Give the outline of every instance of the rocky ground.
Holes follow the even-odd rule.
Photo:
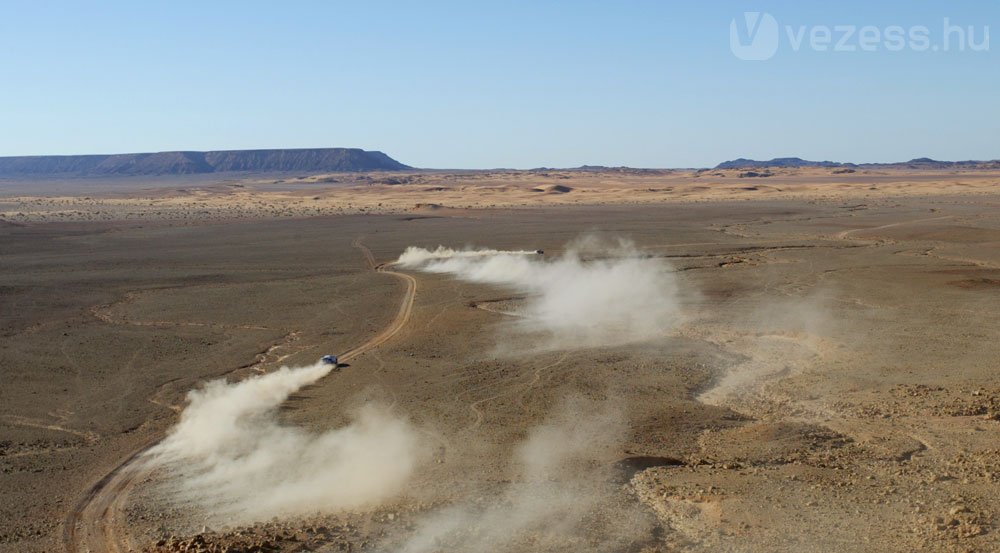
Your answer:
[[[340,351],[378,332],[398,308],[400,283],[371,271],[352,241],[361,238],[379,261],[392,260],[408,245],[542,249],[551,257],[579,233],[596,230],[632,237],[641,252],[670,262],[684,290],[685,322],[655,343],[498,355],[517,344],[506,332],[524,302],[524,293],[420,272],[412,319],[397,337],[293,397],[281,414],[283,424],[318,431],[344,424],[343,404],[359,401],[389,402],[424,432],[434,454],[400,497],[371,508],[239,525],[205,524],[196,506],[164,505],[156,476],[136,488],[124,506],[125,525],[142,551],[337,551],[526,550],[571,551],[989,551],[999,549],[1000,373],[996,372],[1000,225],[994,195],[928,196],[594,207],[302,219],[241,224],[73,226],[4,226],[2,289],[4,332],[1,353],[7,379],[0,422],[5,519],[0,550],[45,551],[61,547],[61,518],[103,474],[174,421],[184,392],[201,379],[243,367],[246,374],[272,371],[279,363],[311,363],[321,352]],[[568,460],[564,470],[528,487],[510,454],[563,400],[574,395],[620,408],[627,425],[608,446]],[[458,510],[471,518],[461,528],[440,534],[437,545],[414,550],[413,540],[437,515]],[[569,489],[588,501],[580,512],[554,500],[530,511],[537,525],[513,516],[539,498],[558,498]],[[513,540],[497,538],[497,527],[512,529]]]

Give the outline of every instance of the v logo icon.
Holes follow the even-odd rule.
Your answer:
[[[771,14],[759,12],[743,12],[743,25],[739,24],[736,18],[732,19],[730,26],[730,44],[732,52],[740,59],[761,61],[771,58],[778,50],[779,34],[778,23]]]
[[[759,29],[760,16],[760,12],[745,12],[744,17],[746,24],[745,28],[740,28],[740,39],[741,43],[746,44],[752,43]]]

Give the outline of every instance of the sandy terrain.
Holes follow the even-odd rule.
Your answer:
[[[462,214],[462,210],[573,205],[639,205],[682,202],[777,199],[836,200],[916,195],[987,194],[1000,192],[1000,172],[993,170],[916,171],[896,169],[861,169],[851,173],[829,168],[800,168],[759,171],[731,170],[662,170],[564,171],[557,170],[384,173],[287,176],[232,174],[226,177],[150,177],[142,181],[88,178],[32,181],[0,181],[0,219],[17,223],[45,221],[166,221],[187,222],[241,218],[309,217],[341,214],[412,213],[416,216]]]
[[[183,194],[162,185],[146,191],[3,198],[0,249],[0,360],[6,383],[0,392],[1,550],[288,551],[527,551],[987,551],[1000,549],[996,520],[1000,515],[1000,379],[996,370],[1000,279],[1000,174],[832,174],[827,170],[801,170],[764,178],[678,172],[647,174],[419,173],[403,184],[341,182],[293,183],[203,183]],[[187,390],[220,375],[235,381],[314,361],[323,353],[348,353],[348,365],[294,394],[280,411],[281,424],[318,433],[348,424],[347,405],[384,403],[413,424],[429,452],[405,490],[376,505],[247,524],[221,524],[189,505],[169,501],[170,473],[117,470],[176,422]],[[679,287],[683,321],[653,341],[623,345],[572,344],[541,351],[508,330],[525,312],[526,292],[386,265],[409,246],[480,246],[517,250],[543,249],[553,259],[580,233],[596,232],[632,238],[641,254],[668,263]],[[594,412],[613,410],[624,422],[600,433],[601,445],[576,450],[571,439],[550,443],[569,452],[543,481],[532,481],[513,455],[569,399],[582,405],[572,429]],[[462,526],[437,536],[433,546],[421,548],[415,538],[451,506],[462,511]],[[381,214],[328,216],[362,209]]]

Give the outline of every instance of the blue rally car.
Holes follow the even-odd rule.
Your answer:
[[[338,364],[338,357],[334,355],[324,355],[321,359],[322,362],[326,364],[332,365],[336,367]]]

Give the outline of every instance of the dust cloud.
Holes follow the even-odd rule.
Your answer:
[[[479,500],[464,501],[426,516],[403,540],[383,550],[395,553],[428,553],[442,551],[489,551],[495,553],[529,551],[627,551],[649,538],[653,521],[635,501],[629,499],[615,479],[616,470],[610,461],[628,428],[622,412],[606,403],[570,397],[544,422],[533,429],[513,453],[513,476],[507,483],[485,492]]]
[[[408,247],[397,261],[400,266],[427,272],[450,274],[467,281],[502,285],[514,291],[529,293],[524,310],[512,329],[535,344],[535,349],[568,349],[620,345],[651,340],[662,337],[681,322],[680,289],[672,268],[662,259],[642,255],[631,242],[625,240],[609,241],[586,236],[569,244],[562,255],[552,259],[526,251],[428,249]]]
[[[150,462],[168,471],[173,477],[165,485],[166,500],[180,507],[195,507],[212,520],[228,523],[248,523],[273,517],[361,507],[380,503],[400,493],[425,454],[414,426],[385,407],[366,405],[352,412],[352,421],[345,426],[317,434],[280,424],[276,416],[277,408],[293,393],[320,380],[332,370],[330,365],[319,363],[297,368],[284,367],[274,372],[233,383],[218,379],[188,393],[188,405],[167,437],[147,454]]]

